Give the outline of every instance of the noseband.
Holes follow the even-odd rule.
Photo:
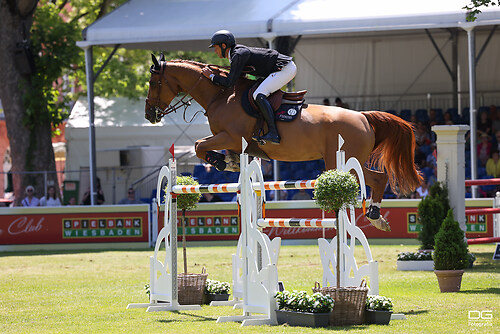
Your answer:
[[[160,96],[165,66],[165,62],[161,62],[159,71],[154,65],[151,66],[150,71],[151,74],[160,74],[160,79],[156,82],[158,94],[157,93],[158,98],[146,98],[146,106],[148,107],[148,111],[146,113],[145,118],[151,121],[151,116],[154,116],[154,120],[159,123],[165,115],[178,111],[176,110],[184,106],[184,114],[189,106],[190,106],[193,99],[189,94],[198,84],[203,77],[201,73],[199,78],[192,88],[178,101],[173,105],[168,105],[160,100]],[[167,86],[172,92],[176,92],[172,88],[167,80],[165,79]],[[152,81],[150,79],[150,84]],[[164,105],[165,107],[160,106]]]

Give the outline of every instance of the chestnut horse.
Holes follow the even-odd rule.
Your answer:
[[[219,150],[232,151],[234,156],[242,150],[242,136],[250,144],[247,152],[251,155],[262,156],[281,161],[303,161],[324,159],[326,169],[336,169],[336,154],[339,134],[346,140],[342,148],[345,152],[346,158],[356,157],[362,165],[366,184],[373,190],[367,217],[374,226],[387,232],[391,228],[380,213],[380,205],[388,180],[395,193],[409,194],[421,184],[422,178],[414,164],[415,139],[411,125],[393,114],[377,111],[359,112],[337,107],[318,105],[305,105],[298,118],[291,122],[277,122],[277,128],[281,137],[281,142],[278,146],[270,143],[261,146],[251,139],[258,121],[246,113],[241,106],[242,95],[255,81],[240,77],[234,87],[224,89],[214,84],[201,74],[203,67],[209,66],[223,75],[228,72],[214,66],[186,60],[165,61],[162,55],[159,62],[153,54],[149,92],[146,100],[145,117],[152,123],[158,123],[163,116],[175,110],[181,105],[185,106],[190,102],[185,100],[193,98],[203,107],[213,135],[196,141],[195,148],[197,157],[210,163],[220,170],[230,170],[223,155],[214,151]],[[180,101],[171,106],[173,100],[180,92],[184,93]]]

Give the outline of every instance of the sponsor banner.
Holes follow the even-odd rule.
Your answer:
[[[74,207],[48,208],[13,208],[0,210],[0,245],[45,244],[70,243],[135,242],[147,242],[149,233],[149,205],[136,205],[138,206]]]
[[[187,240],[237,240],[241,231],[236,203],[221,203],[213,204],[202,204],[193,211],[186,212],[187,227],[186,232]],[[354,215],[357,224],[368,238],[417,238],[422,225],[418,224],[417,209],[419,200],[384,200],[381,212],[390,223],[391,231],[385,232],[377,229],[369,223],[364,216],[362,208],[356,208]],[[288,201],[286,202],[267,202],[265,214],[266,218],[322,218],[322,211],[311,201]],[[270,238],[279,237],[286,239],[310,239],[323,237],[330,238],[335,237],[335,228],[310,228],[296,227],[290,228],[270,227],[263,230]],[[493,214],[467,216],[467,230],[466,237],[471,238],[493,236]],[[475,205],[467,207],[491,207],[492,199],[475,200]],[[206,229],[207,226],[231,226],[231,228],[221,229]],[[159,231],[163,225],[163,211],[161,211],[158,226]],[[180,240],[182,233],[180,219],[178,217],[178,235]],[[334,213],[325,213],[325,218],[335,218]],[[238,233],[235,232],[238,225]]]

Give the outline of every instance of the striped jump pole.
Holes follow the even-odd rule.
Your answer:
[[[271,227],[292,227],[315,228],[336,228],[336,219],[307,219],[295,218],[281,219],[257,219],[257,225],[262,228]]]

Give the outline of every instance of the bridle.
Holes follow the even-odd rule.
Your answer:
[[[146,105],[148,108],[146,113],[145,118],[151,121],[150,118],[153,114],[156,122],[160,122],[164,116],[176,111],[180,108],[184,107],[184,115],[188,107],[190,106],[193,99],[190,95],[191,91],[197,86],[203,77],[202,73],[192,88],[189,89],[187,93],[182,96],[174,105],[168,105],[160,100],[160,96],[162,85],[162,80],[165,67],[165,63],[163,60],[160,64],[160,70],[154,65],[151,66],[150,71],[151,74],[158,74],[161,78],[155,83],[151,78],[150,83],[150,87],[153,82],[156,85],[158,93],[156,98],[146,98]],[[167,80],[164,80],[167,86],[170,91],[175,92]]]

